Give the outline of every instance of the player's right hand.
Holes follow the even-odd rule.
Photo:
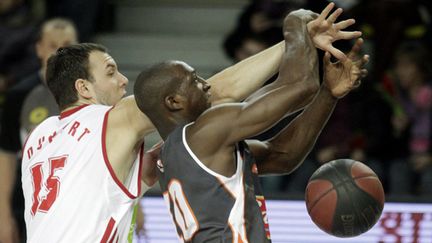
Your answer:
[[[356,42],[348,54],[346,59],[342,61],[338,60],[337,62],[330,62],[331,54],[328,52],[326,52],[323,59],[324,69],[324,84],[335,98],[342,98],[352,90],[358,87],[361,83],[361,79],[365,77],[368,73],[365,66],[369,60],[369,55],[360,55],[361,48],[363,41],[360,37]]]
[[[329,15],[330,11],[334,8],[335,4],[330,2],[317,18],[311,21],[307,25],[308,31],[311,38],[315,46],[320,49],[329,53],[341,61],[343,61],[347,58],[345,54],[340,50],[334,47],[332,44],[334,42],[341,39],[349,40],[360,37],[362,33],[359,31],[341,31],[355,23],[355,20],[353,19],[344,20],[336,23],[337,19],[343,11],[341,8],[336,9],[333,13]]]

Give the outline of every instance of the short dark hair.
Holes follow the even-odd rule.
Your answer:
[[[158,113],[157,109],[162,103],[164,99],[167,95],[177,93],[181,83],[179,79],[182,77],[178,75],[173,68],[175,64],[171,61],[166,61],[154,65],[141,72],[137,78],[134,85],[134,93],[137,104],[140,110],[150,117],[154,114]]]
[[[107,49],[102,45],[90,43],[82,43],[60,48],[59,48],[56,53],[49,58],[47,66],[46,75],[47,86],[53,94],[56,101],[60,109],[63,110],[78,100],[77,92],[75,88],[75,81],[78,79],[84,79],[92,81],[93,79],[89,71],[89,56],[91,52],[98,51],[106,53]]]

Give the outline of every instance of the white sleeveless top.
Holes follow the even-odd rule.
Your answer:
[[[27,230],[27,242],[47,243],[74,242],[128,242],[128,236],[134,229],[132,222],[133,211],[138,199],[149,188],[140,181],[143,146],[131,169],[127,182],[123,185],[116,176],[108,160],[105,145],[105,139],[107,119],[111,107],[99,105],[80,106],[80,107],[49,118],[40,124],[30,135],[23,149],[22,172],[22,183],[25,200],[25,218]]]

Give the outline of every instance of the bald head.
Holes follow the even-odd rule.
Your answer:
[[[135,83],[134,88],[135,99],[140,110],[149,115],[156,114],[157,110],[163,105],[165,97],[169,95],[179,92],[182,82],[185,77],[186,73],[182,67],[184,63],[176,61],[167,61],[152,66],[140,73]]]
[[[43,69],[45,69],[47,61],[50,56],[55,53],[58,48],[68,46],[72,44],[77,44],[78,40],[76,28],[72,22],[66,19],[58,18],[54,18],[43,23],[40,30],[36,45],[36,49],[38,57],[40,58]]]

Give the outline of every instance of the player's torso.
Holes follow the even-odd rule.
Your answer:
[[[119,183],[106,157],[104,138],[106,114],[111,107],[92,105],[64,113],[59,117],[50,117],[37,127],[29,137],[23,150],[22,181],[26,207],[25,216],[28,234],[28,242],[100,242],[119,239],[119,242],[125,242],[131,226],[132,210],[139,192],[138,175],[139,163],[135,163],[126,188]]]
[[[268,242],[269,236],[266,220],[265,204],[257,183],[257,174],[253,173],[254,161],[242,142],[236,150],[236,173],[230,177],[226,177],[213,172],[200,162],[184,141],[184,129],[178,128],[166,139],[161,155],[161,160],[158,164],[160,177],[159,181],[163,192],[165,201],[169,204],[171,214],[176,225],[178,234],[185,242]]]

